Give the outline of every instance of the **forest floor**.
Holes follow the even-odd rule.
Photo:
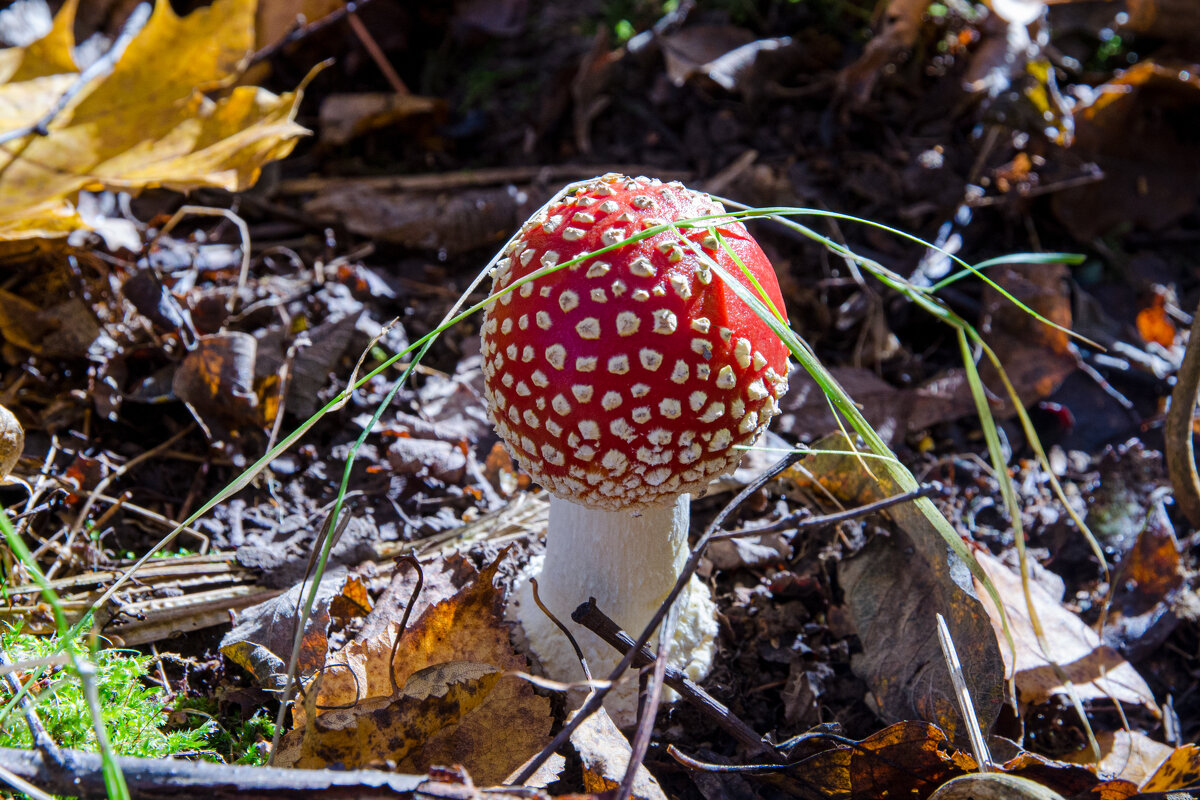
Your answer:
[[[404,616],[413,673],[430,664],[437,610],[465,615],[452,661],[528,669],[496,613],[512,580],[539,544],[546,500],[506,454],[483,409],[478,314],[443,331],[377,420],[398,371],[378,374],[129,576],[129,567],[368,370],[436,329],[465,291],[472,305],[488,295],[479,273],[519,225],[565,183],[612,171],[663,178],[755,207],[793,207],[850,216],[798,216],[802,224],[925,289],[978,331],[1006,369],[1041,444],[1031,442],[995,370],[975,351],[1020,511],[1015,526],[988,450],[956,331],[822,244],[768,220],[750,225],[777,270],[791,325],[839,381],[975,553],[1002,596],[1017,635],[1013,653],[993,632],[985,606],[957,645],[996,761],[1067,796],[1115,797],[1189,788],[1200,762],[1200,649],[1196,527],[1176,503],[1164,456],[1164,417],[1200,290],[1200,16],[1187,2],[1105,1],[751,0],[414,3],[380,0],[281,45],[299,2],[261,2],[258,58],[242,79],[283,95],[310,76],[294,122],[313,132],[244,192],[176,180],[130,196],[91,194],[90,234],[4,239],[0,399],[25,429],[25,449],[0,499],[73,621],[124,573],[128,577],[95,613],[103,640],[152,656],[145,678],[162,687],[170,727],[202,709],[228,730],[260,732],[206,748],[210,758],[262,762],[268,750],[301,590],[332,508],[345,499],[300,666],[307,677],[360,658],[368,681]],[[771,761],[731,736],[718,719],[682,702],[661,711],[643,763],[672,798],[928,796],[944,780],[970,770],[967,741],[933,629],[933,612],[972,581],[943,576],[924,559],[933,530],[911,514],[887,513],[813,527],[796,521],[870,500],[853,461],[827,454],[764,483],[722,523],[725,531],[766,525],[770,532],[714,544],[699,567],[720,608],[718,660],[703,686],[792,766],[750,774],[697,768]],[[502,783],[564,723],[560,697],[508,676],[472,723],[411,711],[431,727],[401,754],[282,737],[293,764],[425,771],[435,764],[460,763],[479,786]],[[786,449],[830,440],[839,426],[814,381],[796,372],[764,448],[692,508],[694,535]],[[5,548],[3,620],[23,632],[52,633],[55,621],[26,568]],[[542,783],[552,794],[605,788],[607,756],[579,743]],[[132,3],[83,4],[74,35],[118,34]],[[1019,528],[1050,653],[1037,641],[1016,573]],[[949,252],[972,264],[1015,253],[1031,255],[958,280]],[[320,708],[364,701],[361,685],[343,696],[324,686]],[[185,203],[234,215],[191,214],[165,231],[166,220]],[[406,554],[419,557],[424,586],[410,610],[416,577]],[[1079,253],[1078,263],[1044,263],[1041,253]],[[1052,328],[1012,304],[1000,289],[1061,327]],[[1014,693],[997,677],[1016,655]]]

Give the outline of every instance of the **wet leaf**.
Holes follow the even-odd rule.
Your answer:
[[[181,19],[166,1],[159,0],[145,27],[129,44],[110,73],[93,79],[47,124],[48,135],[31,134],[0,145],[0,240],[63,236],[86,225],[73,202],[79,191],[105,189],[131,191],[160,186],[186,191],[205,185],[236,191],[254,184],[264,163],[286,156],[305,130],[292,121],[301,95],[298,91],[278,96],[253,86],[236,87],[213,99],[203,94],[231,85],[254,45],[255,0],[220,0]],[[0,130],[9,131],[39,122],[80,75],[71,53],[76,2],[67,2],[57,15],[51,33],[27,47],[0,51]]]
[[[1098,635],[1077,616],[1066,609],[1035,581],[1030,584],[1031,596],[1050,651],[1044,653],[1038,642],[1024,598],[1020,576],[987,552],[978,551],[977,559],[995,585],[1002,599],[1016,647],[1015,662],[1009,647],[1000,648],[1007,670],[1015,675],[1018,699],[1022,703],[1037,704],[1045,702],[1055,695],[1066,695],[1067,688],[1051,664],[1051,660],[1059,665],[1074,686],[1074,690],[1083,702],[1110,699],[1119,702],[1144,706],[1157,716],[1158,708],[1151,690],[1133,667],[1112,648],[1102,644]],[[992,618],[997,637],[1002,637],[999,616],[987,595],[980,591],[981,599]]]

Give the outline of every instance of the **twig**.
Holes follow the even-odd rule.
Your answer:
[[[416,582],[402,617],[390,655],[389,666],[389,673],[393,694],[399,695],[401,688],[396,680],[394,667],[396,656],[400,641],[407,627],[412,609],[418,598],[422,589],[424,581],[423,570],[418,559],[413,555],[404,554],[395,559],[398,568],[400,564],[408,564],[413,567],[416,572]]]
[[[339,22],[348,15],[357,12],[370,3],[372,0],[349,0],[344,6],[310,23],[298,25],[287,34],[276,42],[272,43],[254,53],[247,62],[247,67],[252,66],[272,57],[286,46],[316,33]]]
[[[223,217],[239,230],[241,241],[242,257],[236,289],[230,296],[226,305],[228,315],[233,315],[238,300],[247,282],[251,259],[251,241],[248,225],[240,216],[230,209],[196,205],[184,205],[177,210],[158,232],[148,247],[152,247],[157,241],[171,230],[187,215]]]
[[[529,578],[532,596],[535,603],[541,611],[567,638],[575,653],[584,674],[585,681],[590,684],[593,680],[590,668],[572,632],[545,606],[540,597],[537,580],[534,576]]]
[[[432,173],[409,175],[392,175],[357,177],[312,177],[284,180],[276,188],[276,195],[308,194],[340,187],[352,187],[394,192],[407,191],[445,191],[475,187],[539,181],[550,182],[583,178],[610,172],[632,175],[651,172],[664,179],[670,178],[685,181],[692,177],[692,173],[679,171],[662,172],[650,166],[633,164],[571,165],[548,165],[516,166],[466,170],[449,173]]]
[[[49,795],[10,771],[4,767],[0,765],[0,780],[7,784],[18,791],[23,793],[36,800],[54,800],[53,796]]]
[[[663,682],[715,723],[724,729],[740,743],[750,749],[764,754],[774,760],[782,761],[782,757],[755,731],[719,701],[693,682],[678,668],[668,665],[664,673]],[[634,639],[607,616],[590,600],[578,607],[572,615],[572,620],[594,633],[619,652],[628,654],[635,643]],[[655,655],[644,645],[636,653],[632,663],[635,668],[655,663]]]
[[[49,132],[49,127],[54,120],[80,92],[97,78],[112,71],[128,45],[140,32],[150,17],[152,9],[152,3],[140,3],[131,13],[111,47],[99,58],[83,71],[42,117],[30,125],[8,131],[0,134],[0,145],[36,134],[45,137]]]
[[[36,706],[31,695],[27,691],[21,699],[22,710],[35,748],[52,761],[61,765],[61,757],[57,746],[45,728],[37,714]],[[12,668],[3,671],[3,679],[14,696],[21,694],[24,688]],[[0,647],[0,665],[11,668],[15,666],[4,650]]]
[[[132,798],[203,797],[207,800],[223,800],[227,798],[329,798],[402,798],[415,800],[419,786],[425,797],[451,796],[449,792],[437,793],[436,783],[423,776],[364,770],[299,770],[228,765],[168,758],[158,759],[119,757],[115,759],[125,775]],[[53,794],[100,798],[106,795],[99,754],[63,749],[64,766],[58,766],[36,751],[0,748],[0,768]]]
[[[1194,325],[1185,350],[1182,364],[1178,372],[1164,426],[1164,442],[1167,465],[1176,500],[1182,512],[1193,526],[1200,527],[1200,475],[1197,470],[1193,442],[1193,419],[1200,382],[1200,325]],[[1200,319],[1199,307],[1195,319]]]
[[[608,680],[614,683],[625,672],[657,628],[666,612],[692,576],[707,545],[715,538],[721,536],[717,531],[729,514],[761,487],[801,459],[806,454],[797,452],[789,454],[744,489],[718,514],[694,548],[675,586],[638,639],[609,675]],[[599,708],[610,687],[598,688],[595,695],[585,702],[575,716],[538,755],[525,766],[514,782],[522,785],[541,765],[549,756],[565,743],[584,720]],[[841,522],[926,496],[934,491],[934,487],[926,486],[917,490],[888,498],[854,509],[810,519],[797,527],[801,529]],[[653,658],[646,650],[647,659]]]
[[[384,52],[361,19],[353,12],[349,12],[346,16],[350,26],[394,91],[398,95],[410,95],[411,93],[388,60]]]
[[[644,762],[653,732],[656,716],[662,700],[662,689],[670,651],[671,635],[660,636],[659,650],[655,660],[648,693],[644,696],[643,712],[639,720],[626,769],[615,800],[630,800],[638,773]]]

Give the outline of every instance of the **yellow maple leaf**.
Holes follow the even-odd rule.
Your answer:
[[[256,0],[219,0],[182,18],[176,15],[167,0],[158,0],[145,26],[129,43],[111,70],[88,81],[50,120],[45,134],[33,133],[0,143],[0,241],[61,236],[84,225],[73,205],[80,190],[136,191],[160,186],[181,191],[207,186],[239,191],[255,183],[264,164],[288,155],[299,137],[309,132],[293,120],[304,88],[278,95],[254,86],[237,86],[214,98],[206,94],[233,85],[255,47]],[[82,77],[72,57],[74,16],[77,0],[69,0],[56,16],[50,33],[28,46],[0,50],[0,134],[20,130],[41,121]]]

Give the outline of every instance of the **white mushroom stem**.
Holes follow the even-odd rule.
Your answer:
[[[601,610],[636,639],[670,593],[688,558],[689,495],[682,495],[673,504],[643,509],[639,512],[593,510],[556,497],[551,498],[545,557],[531,564],[530,572],[537,575],[540,600],[571,630],[583,652],[594,678],[604,679],[620,659],[619,653],[591,632],[570,622],[571,611],[592,596]],[[717,630],[714,606],[706,586],[694,576],[676,601],[674,634],[670,643],[670,662],[696,681],[704,677],[712,664]],[[516,614],[533,649],[549,676],[564,681],[581,680],[584,676],[568,640],[534,603],[528,581],[518,589]],[[629,723],[636,708],[637,674],[631,670],[624,683],[608,695],[606,707],[619,724]]]

